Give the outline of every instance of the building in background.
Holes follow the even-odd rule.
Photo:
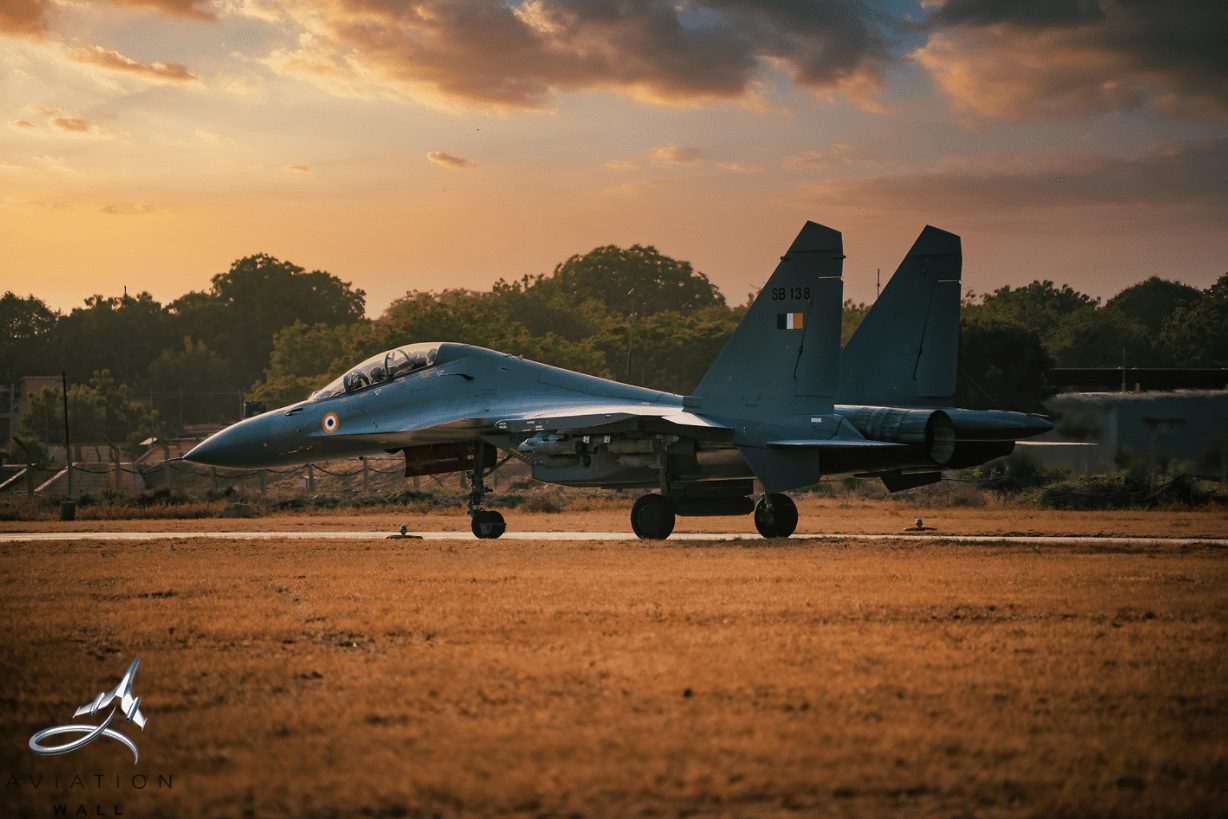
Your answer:
[[[1026,450],[1044,462],[1066,465],[1081,473],[1104,472],[1132,462],[1145,462],[1154,470],[1163,470],[1228,481],[1228,390],[1174,390],[1142,392],[1062,392],[1046,401],[1057,429],[1037,440],[1039,445]]]

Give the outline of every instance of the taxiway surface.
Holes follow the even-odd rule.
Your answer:
[[[130,531],[8,532],[0,533],[0,543],[77,540],[118,541],[148,541],[174,539],[207,540],[398,540],[463,541],[478,540],[471,533],[460,531],[440,531],[412,532],[403,538],[395,533],[372,531],[249,531]],[[1135,536],[948,534],[903,532],[894,534],[838,533],[793,535],[790,541],[894,541],[923,543],[1045,545],[1069,544],[1074,545],[1133,546],[1149,545],[1228,547],[1228,538]],[[608,532],[508,531],[500,539],[510,541],[636,541],[637,536],[629,532]],[[674,533],[668,541],[699,542],[746,540],[758,543],[764,539],[753,533]]]

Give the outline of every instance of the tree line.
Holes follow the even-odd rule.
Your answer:
[[[187,424],[236,420],[242,396],[278,407],[301,399],[357,361],[383,350],[416,341],[447,340],[483,345],[559,366],[679,393],[691,391],[743,315],[750,299],[733,306],[705,275],[649,246],[599,247],[561,262],[551,273],[498,281],[488,290],[410,291],[374,319],[365,318],[365,292],[327,271],[312,270],[263,254],[244,257],[211,279],[210,286],[163,305],[149,294],[91,297],[68,313],[55,312],[36,296],[5,293],[0,302],[0,378],[10,385],[24,376],[66,373],[73,385],[68,395],[77,440],[109,441],[130,448],[149,435],[175,435]],[[1228,273],[1205,291],[1155,276],[1124,289],[1105,302],[1046,280],[967,297],[962,310],[957,404],[1036,410],[1046,393],[1045,371],[1054,366],[1228,366]],[[56,390],[37,396],[18,423],[18,436],[38,444],[63,443]],[[846,301],[841,335],[846,342],[869,306]]]

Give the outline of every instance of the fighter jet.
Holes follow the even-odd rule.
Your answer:
[[[685,396],[634,386],[530,361],[514,354],[453,342],[416,343],[383,352],[358,364],[305,400],[242,421],[205,439],[185,456],[186,460],[227,468],[271,467],[388,452],[404,453],[406,476],[465,471],[471,480],[468,507],[474,536],[497,539],[507,528],[501,513],[484,507],[489,472],[509,457],[525,461],[537,480],[565,485],[646,490],[631,509],[631,527],[641,539],[667,539],[679,516],[750,515],[764,538],[789,537],[798,525],[797,507],[787,494],[831,476],[879,477],[891,492],[940,481],[943,471],[973,466],[1010,453],[1017,440],[1049,431],[1053,424],[1039,416],[1004,410],[983,411],[954,408],[962,255],[959,236],[926,226],[846,347],[840,348],[843,248],[839,231],[807,221],[694,392]]]

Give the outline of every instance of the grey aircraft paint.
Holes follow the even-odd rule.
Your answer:
[[[1016,441],[1053,428],[1045,419],[1016,412],[960,410],[951,406],[956,365],[961,254],[958,236],[927,226],[843,353],[839,348],[843,254],[841,233],[808,221],[693,394],[681,396],[576,373],[475,346],[447,342],[409,345],[369,359],[306,400],[238,423],[204,440],[184,458],[214,466],[246,468],[295,464],[388,451],[404,451],[407,475],[460,470],[471,472],[470,514],[478,537],[498,537],[505,530],[501,515],[481,508],[487,489],[482,480],[500,451],[531,463],[535,479],[567,485],[657,489],[636,502],[631,526],[641,537],[667,538],[678,515],[754,514],[756,526],[764,536],[789,536],[797,524],[796,508],[784,493],[841,473],[879,477],[893,491],[939,480],[943,469],[974,465],[1008,453]],[[755,504],[750,498],[756,478],[766,492]]]

